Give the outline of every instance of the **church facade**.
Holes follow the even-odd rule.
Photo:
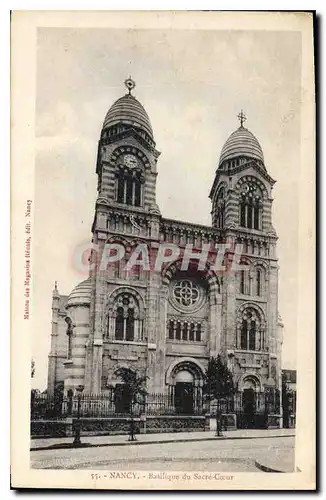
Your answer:
[[[105,118],[99,142],[96,168],[98,188],[92,232],[92,249],[89,259],[89,277],[75,287],[69,296],[60,295],[56,285],[53,293],[51,346],[48,369],[48,393],[53,394],[56,384],[63,381],[65,393],[82,385],[85,393],[100,394],[120,384],[119,372],[123,367],[148,376],[147,389],[150,393],[172,394],[181,402],[187,393],[193,406],[201,394],[204,375],[209,358],[220,354],[232,371],[237,391],[262,393],[266,386],[280,388],[281,376],[282,325],[278,311],[278,265],[276,253],[277,236],[272,224],[272,189],[275,182],[267,172],[261,147],[257,139],[244,125],[245,116],[240,112],[240,126],[229,136],[222,149],[209,196],[212,204],[212,223],[208,226],[164,218],[156,202],[156,185],[159,169],[159,156],[149,118],[143,106],[132,94],[134,83],[130,78],[126,83],[128,92],[113,104]],[[234,262],[241,248],[237,266],[227,265]],[[109,247],[114,253],[106,256]],[[156,265],[159,257],[163,265]]]

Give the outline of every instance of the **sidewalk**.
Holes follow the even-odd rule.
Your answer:
[[[127,435],[121,435],[81,436],[82,446],[88,447],[105,446],[121,446],[181,442],[235,439],[271,438],[295,436],[295,429],[279,429],[259,430],[236,430],[224,432],[222,437],[215,437],[215,431],[189,432],[140,434],[136,436],[138,441],[130,442]],[[31,451],[64,448],[70,448],[73,441],[73,437],[66,437],[62,438],[53,438],[41,439],[37,438],[31,440]]]
[[[289,451],[279,451],[279,450],[271,454],[267,457],[263,459],[259,459],[255,460],[255,464],[260,470],[264,472],[285,473],[295,473],[295,458],[294,453],[290,453]]]

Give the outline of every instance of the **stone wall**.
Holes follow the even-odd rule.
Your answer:
[[[209,429],[209,421],[203,416],[147,416],[146,418],[142,416],[138,418],[134,418],[135,434],[174,432],[204,431]],[[130,423],[130,417],[111,417],[109,418],[81,418],[81,435],[89,436],[94,435],[126,435],[129,433]],[[73,436],[76,419],[68,418],[67,419],[54,421],[53,420],[31,421],[31,438],[42,437],[56,437]]]

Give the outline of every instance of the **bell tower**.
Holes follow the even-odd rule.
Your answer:
[[[238,383],[239,390],[248,385],[246,377],[255,373],[255,390],[262,389],[269,380],[269,386],[280,387],[282,333],[279,328],[278,309],[278,266],[276,252],[277,235],[272,224],[272,189],[275,182],[267,172],[262,149],[256,137],[243,125],[247,119],[242,109],[238,116],[240,125],[229,137],[223,146],[210,195],[212,203],[212,225],[222,231],[227,242],[241,249],[241,269],[237,270],[224,278],[223,295],[224,308],[227,312],[222,319],[222,329],[221,348],[228,357]]]
[[[136,268],[129,272],[125,266],[132,249],[139,243],[159,239],[159,221],[161,216],[156,200],[157,161],[160,154],[156,147],[152,127],[147,113],[142,105],[133,94],[136,84],[130,77],[124,82],[128,91],[111,106],[105,117],[98,146],[96,169],[98,179],[97,196],[94,219],[92,227],[92,241],[96,249],[90,257],[91,269],[92,295],[90,309],[90,337],[88,343],[88,355],[86,365],[86,378],[85,391],[99,393],[105,386],[105,370],[102,365],[111,357],[107,345],[114,335],[115,326],[119,320],[120,309],[109,312],[113,317],[108,321],[108,298],[118,286],[125,286],[126,296],[116,299],[129,304],[125,312],[133,317],[123,318],[126,326],[131,322],[138,324],[136,337],[143,338],[145,327],[142,316],[141,299],[129,294],[137,294],[142,282],[152,279]],[[101,267],[105,245],[113,242],[118,243],[124,247],[124,256],[107,270]],[[128,340],[129,329],[125,326],[122,337]]]
[[[156,164],[160,153],[156,150],[152,127],[146,111],[132,93],[137,84],[129,77],[125,82],[128,92],[114,103],[107,113],[104,121],[98,146],[97,166],[96,170],[98,177],[98,203],[103,201],[113,206],[128,208],[133,211],[148,210],[157,200],[155,195],[157,171]]]

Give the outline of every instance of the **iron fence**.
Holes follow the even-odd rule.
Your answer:
[[[196,416],[205,414],[205,407],[203,398],[199,398],[193,399],[190,403],[183,406],[178,400],[173,392],[169,390],[169,394],[165,394],[157,393],[147,394],[144,406],[144,410],[147,415],[192,415]]]
[[[37,420],[58,419],[62,418],[63,419],[67,416],[67,412],[64,410],[62,398],[56,396],[50,397],[46,394],[37,394],[35,396],[32,392],[31,399],[31,420]]]
[[[217,411],[223,414],[236,414],[239,422],[250,418],[258,419],[267,414],[279,414],[281,404],[279,391],[270,391],[262,393],[255,393],[252,400],[246,400],[243,393],[239,392],[229,397],[220,399],[216,402],[211,402],[202,395],[193,399],[191,404],[182,405],[182,401],[178,400],[171,390],[168,394],[156,393],[150,393],[143,397],[136,398],[132,406],[130,401],[120,397],[118,393],[111,389],[102,394],[86,394],[76,395],[70,394],[66,396],[59,394],[52,396],[45,394],[33,394],[31,398],[31,420],[62,419],[69,417],[77,417],[79,405],[79,416],[89,418],[128,417],[132,413],[135,417],[144,414],[149,416],[170,415],[204,415],[208,413],[213,417]],[[289,399],[290,411],[295,412],[295,392]]]
[[[79,416],[88,418],[129,417],[131,414],[136,417],[142,414],[153,415],[203,415],[205,411],[202,403],[194,402],[192,406],[184,408],[175,401],[173,394],[150,393],[143,397],[136,399],[131,408],[131,400],[123,401],[112,391],[107,391],[107,394],[83,394],[79,396],[52,396],[45,394],[40,394],[34,395],[31,399],[31,420],[40,420],[64,418],[69,417],[76,417],[78,413],[78,400],[80,401],[79,406]]]

